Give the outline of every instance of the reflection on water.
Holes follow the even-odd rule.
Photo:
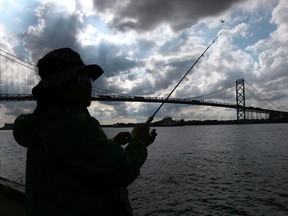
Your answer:
[[[288,209],[288,132],[288,124],[262,124],[260,125],[239,125],[195,126],[157,128],[158,135],[156,143],[149,147],[149,155],[139,177],[129,188],[132,203],[136,216],[143,216],[208,215],[268,215],[288,215]],[[25,150],[14,143],[10,133],[0,131],[1,135],[0,142],[0,172],[10,178],[19,181],[23,181],[25,162]],[[106,132],[111,137],[119,131],[128,130],[124,128],[106,128]]]
[[[21,183],[25,183],[24,175],[25,175],[26,150],[26,148],[19,146],[14,140],[12,135],[12,131],[5,131],[7,130],[1,131],[0,129],[0,176]]]

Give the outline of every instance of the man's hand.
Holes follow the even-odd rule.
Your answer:
[[[147,146],[152,144],[155,140],[157,135],[156,130],[157,129],[152,129],[150,132],[150,138],[149,143],[146,143]]]
[[[137,126],[133,128],[132,133],[131,131],[132,138],[146,142],[149,141],[150,138],[149,133],[149,127],[144,125],[140,125],[142,126]]]
[[[157,129],[153,129],[150,133],[150,128],[148,126],[142,125],[140,126],[134,127],[131,133],[133,138],[143,141],[145,144],[147,146],[153,143],[157,135],[156,130]]]
[[[121,132],[119,133],[113,138],[114,142],[118,144],[119,145],[123,145],[127,144],[130,140],[132,136],[131,136],[130,132]]]

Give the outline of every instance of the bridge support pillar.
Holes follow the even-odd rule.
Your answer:
[[[239,79],[237,80],[236,81],[236,95],[237,113],[237,120],[246,120],[245,107],[245,90],[244,79]]]

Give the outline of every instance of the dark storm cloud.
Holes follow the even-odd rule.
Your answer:
[[[46,4],[37,9],[36,13],[38,17],[38,25],[34,26],[30,26],[27,32],[22,35],[25,48],[30,52],[34,62],[37,63],[38,59],[53,49],[64,47],[70,47],[80,54],[86,64],[97,63],[105,70],[104,76],[107,77],[115,75],[120,71],[127,70],[134,67],[137,63],[126,58],[125,47],[124,48],[120,45],[116,45],[110,42],[103,40],[97,45],[85,46],[84,48],[79,42],[79,35],[86,27],[82,20],[80,15],[76,13],[64,15],[57,10],[57,6],[53,4]],[[120,56],[119,53],[123,53]]]
[[[29,30],[23,35],[25,48],[30,52],[35,65],[40,58],[50,51],[57,48],[64,47],[70,47],[79,53],[86,64],[90,64],[95,63],[101,65],[105,72],[101,79],[101,82],[96,83],[97,87],[107,89],[107,82],[105,78],[118,75],[119,72],[128,70],[136,66],[137,62],[127,59],[127,53],[125,53],[125,49],[120,45],[116,45],[110,42],[103,40],[97,45],[86,46],[84,47],[78,43],[78,35],[85,27],[82,22],[80,16],[76,14],[68,14],[64,16],[56,11],[55,5],[43,5],[42,7],[37,9],[38,22],[38,26],[30,26]]]
[[[127,59],[127,53],[125,53],[125,49],[119,45],[117,46],[111,43],[103,41],[97,46],[94,45],[85,47],[85,52],[83,49],[83,53],[81,53],[82,58],[85,59],[87,64],[90,63],[95,63],[95,62],[101,65],[105,72],[104,76],[107,77],[116,75],[121,71],[129,70],[130,69],[136,66],[138,63],[134,61]],[[121,53],[123,54],[118,54]]]
[[[47,4],[37,9],[36,13],[38,17],[38,25],[34,26],[30,26],[27,32],[23,34],[24,45],[27,50],[31,52],[31,55],[34,62],[37,62],[38,59],[48,52],[54,49],[62,47],[70,47],[78,50],[77,41],[77,37],[79,33],[84,27],[77,13],[70,15],[63,16],[63,14],[56,10],[56,5],[52,4]]]
[[[123,31],[133,29],[139,31],[145,31],[152,30],[160,24],[168,24],[173,30],[177,31],[191,26],[203,18],[216,15],[226,10],[236,3],[246,1],[244,0],[202,0],[200,1],[184,0],[130,0],[128,4],[124,5],[120,8],[114,11],[112,6],[119,4],[120,7],[120,0],[94,0],[94,6],[97,11],[100,12],[106,11],[114,15],[113,19],[111,23],[116,29]]]

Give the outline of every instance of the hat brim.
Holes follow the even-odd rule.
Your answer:
[[[45,79],[43,79],[39,82],[37,86],[47,88],[51,88],[60,86],[69,81],[78,75],[83,73],[87,73],[93,80],[94,81],[98,78],[103,74],[103,70],[100,66],[95,64],[90,64],[92,65],[84,65],[78,66],[62,71],[59,73],[53,76],[51,76]]]
[[[90,64],[92,65],[85,65],[80,72],[81,73],[87,72],[88,74],[93,80],[94,81],[102,75],[104,71],[103,70],[100,66],[95,64]]]

